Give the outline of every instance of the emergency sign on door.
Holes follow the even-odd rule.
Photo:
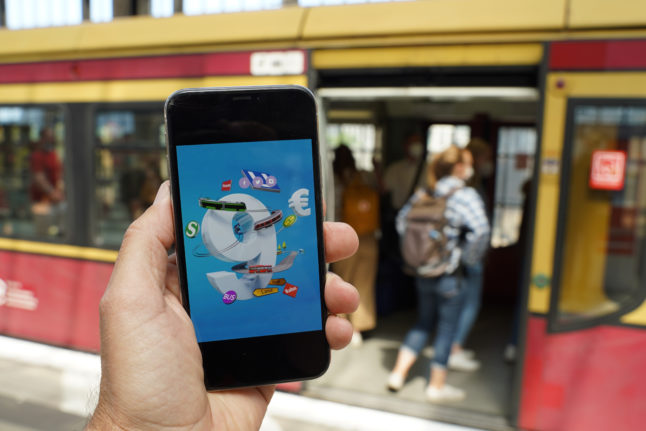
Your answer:
[[[626,153],[622,151],[604,150],[597,150],[592,152],[591,170],[589,184],[591,189],[617,191],[623,189],[624,185],[626,162]]]

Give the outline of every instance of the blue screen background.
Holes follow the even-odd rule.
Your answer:
[[[315,189],[312,167],[312,142],[308,139],[219,144],[176,146],[179,185],[190,310],[198,341],[203,342],[318,330],[322,330],[316,226]],[[211,285],[205,274],[217,271],[230,271],[234,263],[222,261],[209,254],[203,242],[201,224],[207,210],[199,205],[199,198],[219,199],[233,193],[245,193],[258,199],[270,210],[282,210],[284,219],[270,229],[280,230],[286,217],[293,213],[287,202],[294,192],[302,187],[309,190],[310,216],[299,217],[291,227],[284,228],[276,236],[278,244],[287,244],[286,250],[303,250],[290,269],[273,274],[273,278],[284,278],[289,283],[298,287],[296,297],[283,294],[283,286],[266,286],[280,288],[277,293],[227,304],[223,303],[223,294]],[[279,193],[240,187],[238,183],[243,169],[264,172],[275,177],[280,189]],[[189,238],[184,230],[191,220],[200,224],[200,232],[193,238]],[[228,180],[232,183],[230,191],[222,191],[222,183]],[[281,255],[276,257],[278,264],[285,255]]]

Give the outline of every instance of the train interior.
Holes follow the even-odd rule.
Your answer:
[[[377,327],[363,334],[363,343],[334,353],[331,368],[323,377],[306,384],[305,392],[312,396],[393,411],[400,413],[495,429],[507,429],[512,411],[512,392],[515,364],[510,346],[514,345],[520,296],[521,270],[526,263],[523,219],[532,177],[537,143],[538,91],[531,87],[501,88],[481,87],[413,88],[323,88],[318,91],[326,117],[325,136],[330,159],[338,145],[345,144],[352,149],[358,168],[383,176],[393,162],[406,157],[406,140],[413,134],[421,136],[427,147],[422,161],[452,144],[464,147],[474,138],[481,138],[489,147],[494,169],[480,169],[478,186],[484,198],[492,229],[490,249],[484,261],[484,278],[481,310],[465,345],[481,363],[479,370],[472,372],[449,372],[449,383],[467,390],[466,401],[446,405],[431,405],[425,401],[424,389],[429,377],[429,366],[432,350],[428,347],[414,367],[403,390],[393,395],[386,388],[386,380],[406,331],[414,324],[416,317],[416,298],[413,278],[403,273],[398,238],[393,225],[394,204],[389,194],[381,194],[381,227],[375,291]],[[412,185],[401,184],[409,194]]]

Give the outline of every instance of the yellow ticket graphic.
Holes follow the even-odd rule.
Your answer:
[[[269,283],[269,285],[276,286],[281,286],[285,284],[286,282],[285,278],[279,278],[277,279],[272,279]]]
[[[265,296],[271,294],[277,293],[279,289],[276,287],[272,288],[259,288],[254,290],[253,294],[257,297]]]

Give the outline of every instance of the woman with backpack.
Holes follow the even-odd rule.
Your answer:
[[[415,267],[418,311],[418,322],[409,330],[399,351],[395,366],[388,379],[388,388],[393,391],[401,389],[408,373],[423,348],[433,328],[435,309],[438,314],[430,381],[426,391],[427,399],[432,402],[459,401],[465,398],[465,391],[446,384],[447,366],[464,298],[464,290],[460,274],[462,264],[472,264],[480,260],[488,245],[490,228],[482,199],[475,189],[466,186],[465,182],[473,175],[473,159],[469,151],[453,146],[434,157],[429,166],[427,188],[418,190],[409,200],[397,216],[397,230],[403,238],[402,253],[409,264]]]

